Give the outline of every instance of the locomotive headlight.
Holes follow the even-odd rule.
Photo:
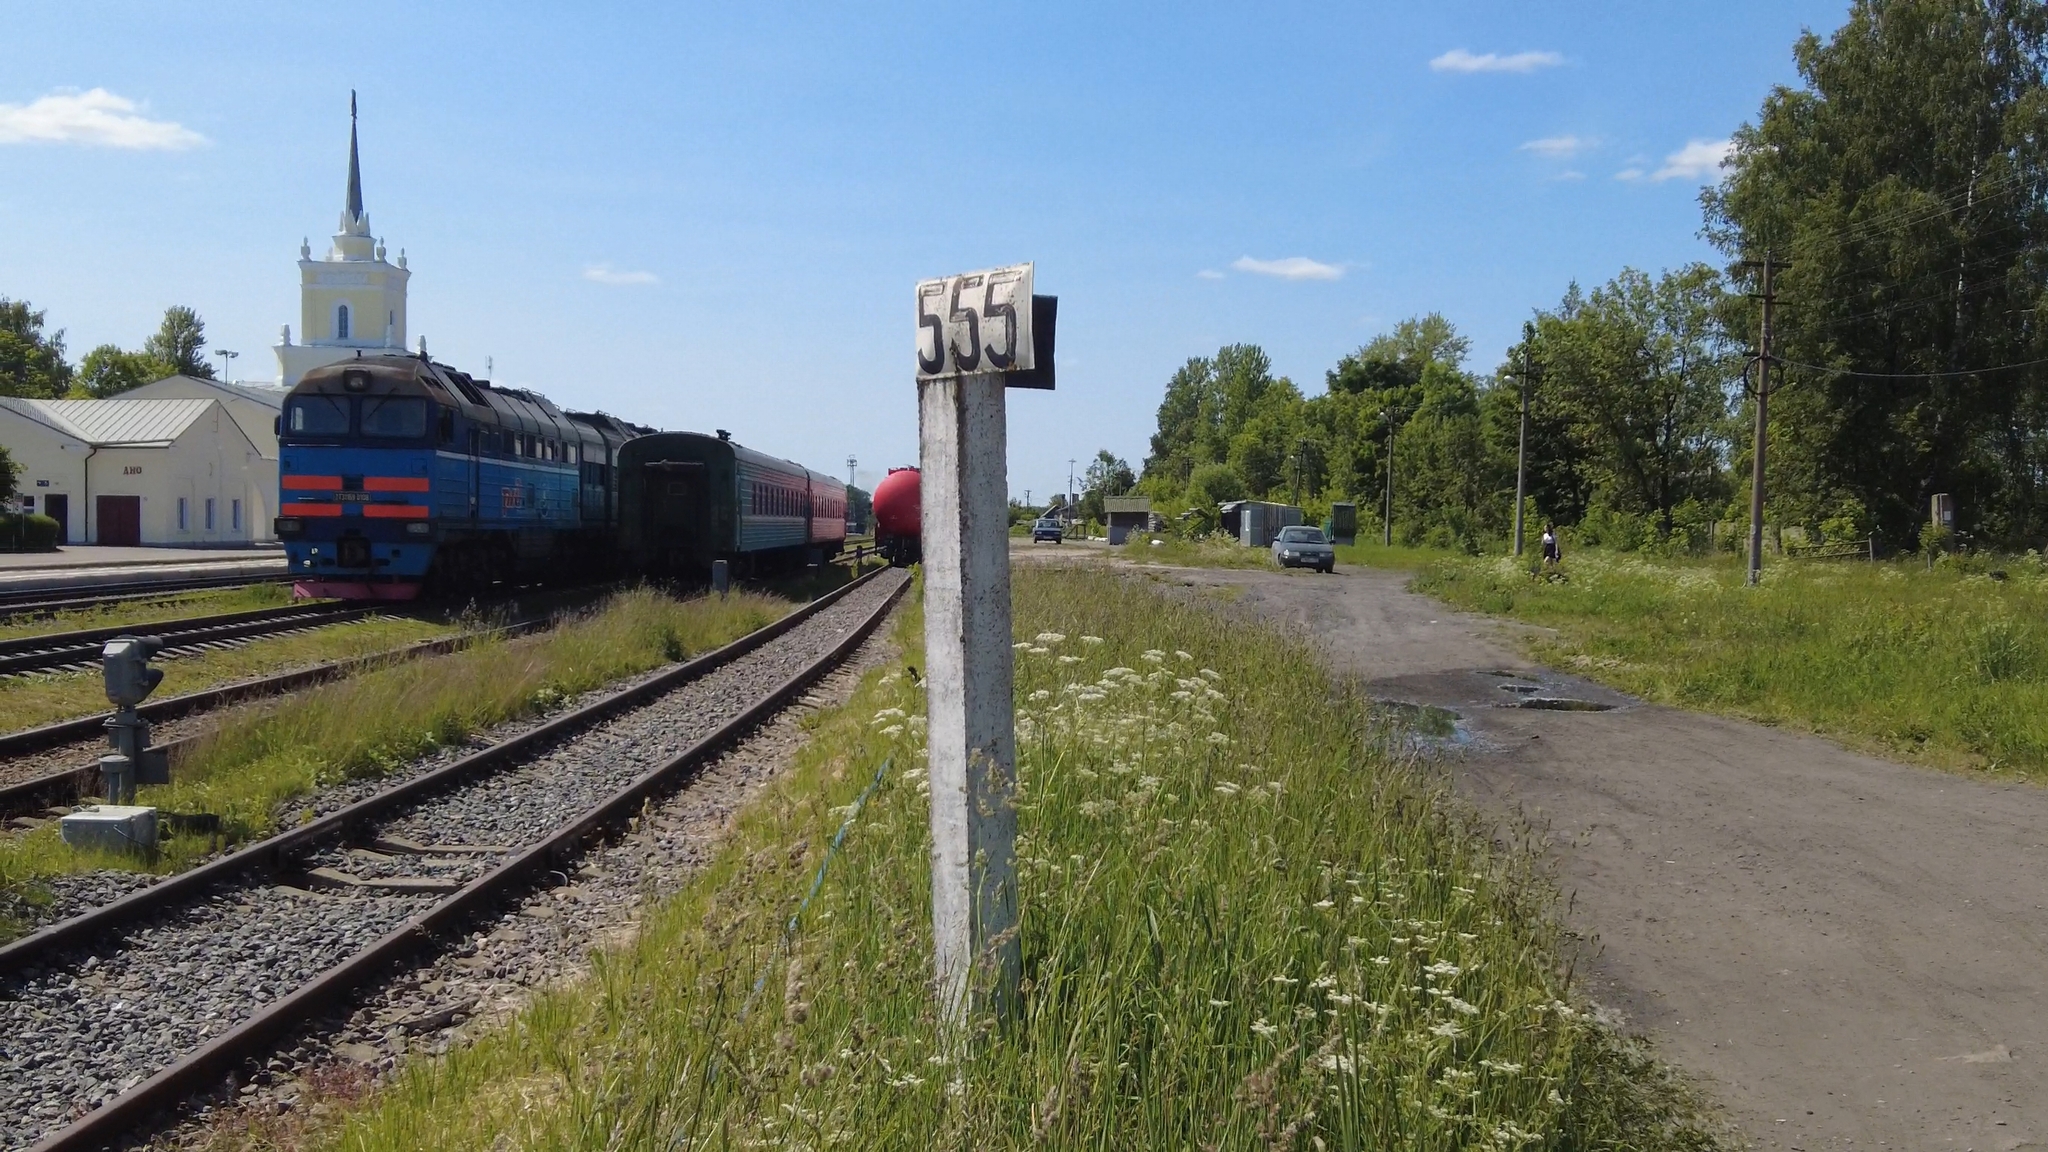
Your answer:
[[[427,536],[431,534],[431,526],[425,521],[413,521],[406,525],[405,530],[408,535],[417,536]]]

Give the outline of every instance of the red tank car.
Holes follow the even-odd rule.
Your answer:
[[[921,557],[921,475],[917,468],[893,468],[873,492],[872,503],[877,548],[895,565],[906,566],[917,562]]]

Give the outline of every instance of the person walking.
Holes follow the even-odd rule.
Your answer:
[[[1542,563],[1546,566],[1561,564],[1561,553],[1555,532],[1554,525],[1547,524],[1541,538]]]

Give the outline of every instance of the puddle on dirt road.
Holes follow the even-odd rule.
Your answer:
[[[1375,700],[1371,726],[1368,730],[1368,739],[1387,743],[1401,750],[1428,753],[1459,749],[1472,744],[1474,736],[1457,713],[1445,708],[1391,699]]]
[[[1556,711],[1599,712],[1614,710],[1616,705],[1571,698],[1527,696],[1523,698],[1499,702],[1494,707],[1529,709]]]

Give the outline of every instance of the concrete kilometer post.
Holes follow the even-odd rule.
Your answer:
[[[1052,388],[1055,300],[1031,295],[1033,266],[1026,264],[920,282],[916,289],[922,521],[935,988],[942,1019],[960,1027],[976,1014],[1007,1015],[1017,1011],[1021,950],[1017,924],[1014,693],[1006,440],[1006,396],[1008,387]]]
[[[1000,374],[981,373],[920,382],[921,474],[924,532],[925,608],[935,965],[941,1008],[955,1022],[984,1006],[1003,1012],[1015,986],[1020,954],[1016,931],[1013,669],[1011,598],[1007,527],[1005,389]]]

